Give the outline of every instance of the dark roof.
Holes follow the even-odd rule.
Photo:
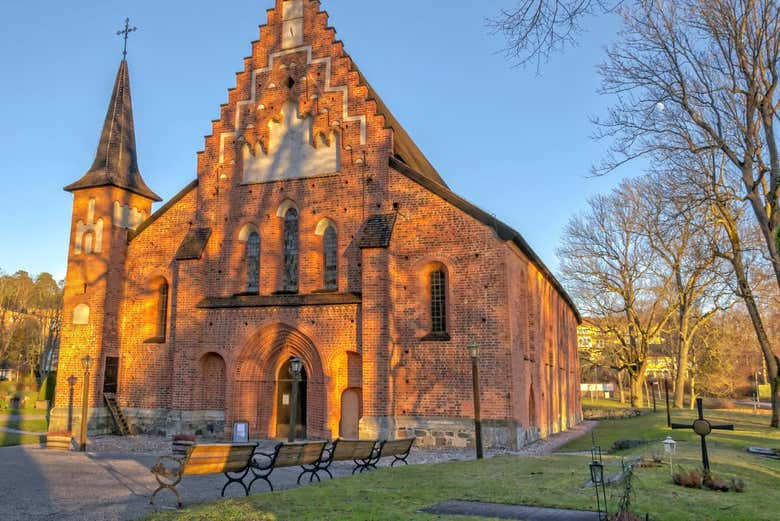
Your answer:
[[[388,248],[390,243],[396,218],[396,214],[385,214],[381,215],[374,215],[369,217],[362,226],[358,242],[358,247],[362,249],[375,248]]]
[[[212,232],[210,228],[195,228],[190,230],[180,246],[175,256],[175,260],[198,260],[200,259],[210,237]]]
[[[377,105],[378,113],[385,117],[386,123],[393,131],[393,154],[401,161],[432,181],[446,187],[448,186],[443,179],[391,112],[387,106],[351,59],[354,70],[358,73],[360,82],[366,86],[369,92],[368,98],[373,100]]]
[[[353,293],[314,293],[310,294],[259,295],[238,295],[230,297],[213,297],[202,300],[197,306],[199,308],[212,309],[235,308],[264,307],[293,307],[314,306],[356,304],[361,303],[361,295]]]
[[[447,188],[437,183],[433,182],[427,177],[417,172],[395,158],[390,158],[390,166],[399,172],[487,226],[491,227],[500,239],[513,242],[520,250],[524,252],[565,300],[573,310],[579,322],[583,321],[582,317],[573,300],[560,283],[519,233],[509,226],[456,194]]]
[[[65,187],[66,191],[72,192],[81,189],[103,186],[116,186],[155,201],[162,199],[146,185],[138,169],[128,66],[126,60],[121,60],[94,162],[89,171],[79,180]]]

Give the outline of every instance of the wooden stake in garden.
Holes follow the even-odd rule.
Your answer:
[[[706,442],[706,436],[710,434],[713,429],[722,430],[734,430],[734,425],[712,425],[709,421],[704,419],[703,414],[703,404],[701,398],[697,398],[698,419],[694,421],[692,425],[672,423],[671,425],[672,429],[691,429],[701,437],[701,445],[703,468],[706,477],[710,474],[710,468]]]

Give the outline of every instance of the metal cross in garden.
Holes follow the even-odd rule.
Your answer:
[[[710,469],[706,441],[706,436],[710,434],[713,429],[718,430],[734,430],[734,425],[712,425],[709,421],[704,419],[703,414],[703,406],[701,398],[697,398],[698,419],[694,421],[692,425],[672,423],[671,425],[672,429],[691,429],[701,437],[701,446],[703,466],[705,474],[709,475]]]
[[[123,59],[126,58],[127,52],[127,44],[128,38],[130,33],[138,30],[137,27],[130,27],[129,22],[129,18],[126,18],[125,23],[125,27],[123,30],[117,31],[117,35],[124,37]]]

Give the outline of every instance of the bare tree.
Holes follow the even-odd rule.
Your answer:
[[[671,297],[677,310],[669,328],[673,333],[671,343],[676,366],[674,406],[678,408],[683,407],[686,378],[691,366],[689,353],[699,330],[706,325],[717,313],[730,307],[734,303],[733,293],[725,282],[729,275],[727,267],[718,254],[717,244],[723,241],[723,235],[710,212],[700,210],[691,204],[687,197],[679,196],[687,191],[687,187],[681,187],[676,172],[667,171],[651,175],[636,181],[643,195],[641,216],[638,223],[658,261],[673,277]]]
[[[537,67],[548,60],[552,54],[576,43],[577,39],[584,29],[584,23],[589,17],[613,11],[623,0],[519,0],[515,8],[504,9],[495,17],[488,19],[488,26],[505,37],[507,44],[504,50],[508,58],[519,65],[524,65],[536,61]]]
[[[611,156],[601,171],[608,171],[637,157],[651,155],[658,162],[689,160],[724,162],[703,170],[714,185],[702,194],[713,197],[713,210],[717,215],[732,247],[725,254],[732,266],[737,280],[738,293],[748,308],[770,374],[773,391],[772,427],[780,427],[780,387],[778,379],[778,360],[768,341],[748,272],[742,228],[734,218],[734,201],[745,200],[763,241],[762,254],[770,264],[778,289],[780,285],[780,214],[777,209],[780,192],[780,160],[775,125],[778,120],[780,68],[780,4],[774,0],[682,0],[670,1],[634,0],[629,8],[623,9],[624,28],[619,41],[608,51],[608,59],[601,69],[604,91],[619,98],[607,119],[600,121],[602,135],[616,138]]]
[[[603,332],[616,340],[612,357],[618,362],[613,367],[617,372],[624,371],[629,375],[632,406],[641,407],[650,344],[658,338],[675,312],[674,301],[670,297],[674,281],[671,272],[660,269],[650,244],[640,225],[642,218],[642,193],[636,182],[625,181],[608,196],[598,196],[590,199],[588,212],[574,218],[566,226],[562,243],[558,250],[563,275],[584,311]]]

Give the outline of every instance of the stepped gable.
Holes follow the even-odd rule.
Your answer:
[[[120,64],[96,154],[92,167],[81,179],[63,188],[70,192],[81,189],[104,186],[116,186],[155,201],[161,201],[161,198],[146,185],[138,169],[129,73],[127,61],[123,59]]]
[[[407,134],[360,72],[328,23],[328,15],[317,0],[277,0],[275,8],[268,10],[267,24],[260,27],[260,39],[252,43],[252,56],[245,58],[244,71],[237,73],[236,87],[229,90],[228,102],[222,106],[220,118],[212,122],[212,134],[207,136],[204,150],[199,153],[198,173],[208,193],[216,192],[213,186],[218,178],[236,176],[239,184],[320,176],[361,171],[369,164],[376,167],[377,154],[385,156],[382,168],[387,168],[388,157],[396,157],[437,184],[446,186],[442,178]],[[300,159],[291,159],[294,168],[281,167],[273,160],[280,151],[289,155],[300,154]],[[312,149],[299,152],[301,143],[283,142],[291,134],[308,141]]]

